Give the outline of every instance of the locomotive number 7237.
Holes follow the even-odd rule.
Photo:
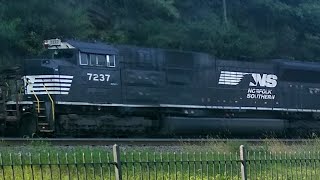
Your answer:
[[[104,82],[104,81],[108,82],[110,77],[110,75],[108,74],[101,74],[87,73],[89,81],[99,81]]]

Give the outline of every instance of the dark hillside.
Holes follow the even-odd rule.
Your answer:
[[[42,40],[50,38],[67,38],[104,41],[114,43],[139,45],[153,47],[170,48],[206,52],[221,58],[238,58],[244,56],[256,59],[275,58],[284,58],[314,61],[320,60],[320,2],[315,0],[219,0],[215,1],[209,0],[96,0],[89,1],[81,0],[60,0],[50,1],[36,0],[10,1],[0,0],[0,66],[19,63],[23,57],[34,56],[42,52]]]

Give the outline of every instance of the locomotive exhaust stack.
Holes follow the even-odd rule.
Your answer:
[[[32,59],[25,60],[21,71],[8,70],[0,72],[0,133],[19,136],[39,134],[45,136],[111,136],[115,137],[130,136],[207,135],[222,134],[229,135],[284,134],[299,133],[304,135],[312,132],[317,133],[320,129],[319,117],[320,107],[318,103],[320,99],[320,82],[317,78],[320,74],[320,63],[315,63],[281,60],[272,60],[267,63],[217,59],[207,54],[202,53],[139,47],[127,45],[113,45],[97,42],[86,42],[70,40],[50,39],[43,42],[46,58]]]

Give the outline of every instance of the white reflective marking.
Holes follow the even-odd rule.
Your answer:
[[[29,76],[25,76],[28,77],[32,77],[36,79],[47,78],[56,78],[61,79],[59,78],[68,79],[73,79],[73,76],[65,75],[31,75]]]
[[[297,109],[287,109],[287,111],[294,111],[294,112],[299,110]]]
[[[41,95],[48,94],[49,93],[50,94],[62,95],[66,95],[70,93],[69,92],[57,91],[48,91],[48,93],[45,91],[40,91],[42,92],[33,92],[35,93],[34,94]],[[33,94],[34,93],[30,93],[31,94]]]
[[[72,102],[56,101],[56,104],[67,105],[84,105],[103,106],[115,106],[134,107],[159,107],[158,105],[147,105],[127,104],[100,104],[94,103],[76,102]],[[192,107],[197,108],[204,108],[209,109],[207,108],[214,109],[227,109],[226,106],[208,106],[188,105],[184,105],[164,104],[160,104],[160,107],[177,107],[192,108]],[[312,109],[295,109],[277,108],[267,108],[267,110],[277,110],[288,111],[290,110],[310,112],[320,112],[320,110]],[[264,108],[266,107],[231,107],[234,109],[259,109],[259,110]],[[17,103],[22,104],[33,104],[33,102],[31,101],[20,101]],[[9,101],[5,104],[16,104],[16,102],[14,101]]]
[[[241,77],[225,77],[222,79],[227,80],[241,80],[243,78]],[[221,78],[220,80],[222,80]]]
[[[285,110],[282,108],[273,108],[273,110],[278,111]]]
[[[35,83],[41,83],[56,82],[71,83],[72,83],[72,80],[66,79],[36,79],[32,82]]]
[[[221,71],[221,74],[225,74],[236,75],[243,75],[250,74],[245,72],[241,72],[227,71]]]
[[[63,83],[36,83],[32,85],[35,86],[43,87],[43,85],[47,87],[49,86],[56,87],[71,87],[71,84]]]
[[[231,80],[220,79],[219,82],[240,82],[240,80],[238,79],[229,79]]]
[[[242,77],[247,74],[231,74],[221,73],[221,75],[219,76],[224,77]]]
[[[251,73],[239,72],[225,71],[221,71],[221,74],[220,75],[218,84],[231,85],[235,85],[239,84],[242,79],[246,74],[250,74]]]
[[[258,107],[241,107],[241,109],[254,110],[258,109],[256,108]]]
[[[262,107],[257,107],[257,110],[272,110],[272,108]]]
[[[18,104],[27,104],[31,105],[34,103],[31,101],[18,101]],[[6,103],[6,104],[11,105],[15,105],[16,103],[16,101],[9,101],[7,102]]]
[[[33,88],[34,91],[42,91],[46,91],[46,90],[50,92],[51,91],[68,91],[71,89],[69,88],[52,87],[48,87],[44,88],[45,87],[41,88]],[[38,92],[34,92],[36,93]]]
[[[212,106],[212,108],[217,109],[223,109],[223,106]]]
[[[117,106],[132,107],[158,107],[160,106],[152,105],[145,105],[129,104],[104,104],[94,103],[78,102],[70,102],[56,101],[56,104],[67,105],[83,105],[98,106]]]
[[[64,95],[69,94],[69,92],[72,82],[73,76],[67,75],[31,75],[29,76],[25,76],[23,77],[25,86],[26,86],[25,94],[53,94]]]
[[[224,106],[223,109],[240,109],[240,107],[236,107],[228,106]]]
[[[312,112],[312,110],[310,109],[302,109],[303,112]]]
[[[219,84],[233,85],[237,85],[239,83],[237,82],[219,82]]]
[[[205,108],[209,106],[205,106],[193,105],[179,105],[165,104],[160,104],[160,107],[174,107],[189,108]]]

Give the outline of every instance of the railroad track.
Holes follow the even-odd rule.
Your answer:
[[[46,144],[64,146],[105,146],[117,144],[121,145],[125,145],[154,146],[179,146],[189,144],[199,145],[208,143],[225,142],[235,142],[252,143],[275,142],[273,141],[288,143],[306,143],[316,141],[312,139],[188,139],[156,138],[98,138],[0,138],[0,146],[20,146],[34,144],[42,144],[40,143]]]

